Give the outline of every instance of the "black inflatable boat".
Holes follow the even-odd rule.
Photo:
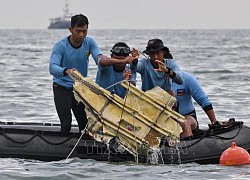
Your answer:
[[[104,143],[98,142],[90,136],[85,134],[80,140],[72,153],[70,153],[81,136],[77,126],[73,126],[71,133],[60,133],[60,124],[42,123],[26,123],[0,122],[0,157],[34,159],[45,161],[52,161],[66,159],[69,153],[71,157],[77,157],[83,159],[94,159],[100,161],[112,161],[116,162],[135,161],[142,163],[148,162],[150,158],[139,156],[136,158],[123,149],[122,150],[116,140],[112,141],[108,146]],[[184,139],[177,143],[176,146],[171,147],[167,141],[162,140],[160,152],[156,153],[159,155],[157,160],[159,163],[170,164],[195,162],[200,164],[219,163],[220,157],[224,150],[230,147],[231,142],[236,142],[237,146],[241,147],[250,152],[250,128],[246,126],[241,122],[234,122],[229,125],[223,127],[219,126],[212,126],[205,130],[198,130],[194,132],[194,137],[191,139]]]

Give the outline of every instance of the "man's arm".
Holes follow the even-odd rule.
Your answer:
[[[213,124],[217,121],[215,115],[214,111],[215,110],[211,109],[206,111],[205,112],[209,118],[212,124]]]
[[[212,104],[209,99],[205,92],[203,90],[200,84],[197,79],[193,76],[190,76],[188,82],[190,91],[192,94],[192,96],[194,99],[202,108],[207,115],[210,120],[212,124],[216,122],[216,117],[213,108]]]
[[[55,44],[53,48],[52,53],[50,58],[49,69],[50,74],[57,77],[62,77],[66,75],[67,75],[66,72],[67,69],[65,67],[61,67],[60,65],[62,60],[63,49],[59,44]]]
[[[132,56],[127,56],[127,57],[123,59],[109,58],[106,57],[105,59],[105,57],[100,59],[99,62],[99,64],[105,67],[106,66],[110,66],[119,64],[122,65],[130,64],[132,61]]]

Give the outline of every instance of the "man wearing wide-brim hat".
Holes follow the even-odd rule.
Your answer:
[[[160,39],[153,39],[149,40],[146,48],[147,49],[142,52],[148,55],[148,58],[143,58],[139,59],[138,63],[132,63],[131,65],[131,69],[132,73],[133,71],[137,72],[141,74],[142,88],[143,91],[146,91],[158,86],[165,90],[169,92],[171,92],[172,88],[172,82],[174,82],[178,84],[182,84],[183,82],[183,77],[180,69],[175,60],[173,60],[168,48],[164,46],[163,41]],[[135,49],[134,48],[132,53],[137,53],[139,54],[137,50]]]
[[[140,58],[136,63],[132,63],[130,67],[133,74],[137,72],[141,74],[142,87],[142,91],[146,91],[158,86],[160,87],[175,97],[174,91],[172,91],[172,86],[173,82],[180,85],[183,84],[184,80],[182,73],[177,63],[173,58],[169,50],[163,43],[162,39],[152,39],[148,41],[146,49],[142,52],[148,55],[148,58],[145,54],[145,58]],[[133,48],[132,55],[135,56],[139,56],[139,51]],[[183,127],[189,126],[185,122],[180,124]],[[193,135],[190,130],[188,135]],[[185,128],[181,128],[184,129],[185,131]]]
[[[150,39],[146,48],[147,49],[142,52],[148,55],[151,53],[156,52],[163,50],[165,54],[167,51],[167,53],[171,52],[168,50],[170,49],[165,46],[164,45],[162,41],[163,40],[157,39],[152,39],[151,41]]]

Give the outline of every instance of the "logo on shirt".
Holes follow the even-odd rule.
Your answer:
[[[86,51],[85,53],[88,58],[90,55],[90,51]]]
[[[184,96],[185,94],[185,89],[177,89],[177,96]]]

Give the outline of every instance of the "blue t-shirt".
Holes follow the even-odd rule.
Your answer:
[[[68,39],[70,37],[65,37],[54,45],[52,53],[50,59],[49,70],[51,75],[52,73],[53,77],[53,81],[58,84],[62,86],[71,88],[73,85],[73,80],[68,75],[64,75],[64,72],[65,68],[74,68],[78,70],[84,77],[86,77],[88,73],[89,58],[90,54],[91,54],[97,65],[97,63],[98,55],[102,54],[102,53],[96,42],[93,38],[89,37],[85,37],[85,38],[81,46],[78,48],[73,47],[70,43]]]
[[[185,115],[195,110],[193,99],[203,108],[207,107],[212,105],[204,91],[202,89],[199,83],[195,77],[193,75],[186,72],[182,71],[182,74],[184,78],[184,81],[182,85],[179,85],[175,83],[173,83],[172,87],[177,99],[179,103],[179,113],[183,115]]]
[[[131,69],[132,73],[135,72],[137,72],[141,74],[142,86],[142,91],[146,91],[151,89],[155,87],[156,86],[158,86],[165,90],[171,90],[172,88],[172,82],[177,82],[175,83],[181,84],[183,83],[183,79],[181,71],[176,62],[176,60],[169,59],[165,59],[164,61],[165,65],[173,71],[174,71],[176,75],[175,76],[173,79],[168,76],[163,72],[156,71],[152,65],[150,61],[150,59],[147,59],[143,58],[138,61],[137,65],[135,65],[131,64]]]
[[[126,88],[122,87],[122,86],[119,82],[123,81],[123,74],[126,69],[126,68],[121,72],[116,72],[113,68],[113,66],[102,66],[99,62],[98,65],[98,69],[96,79],[96,83],[102,87],[104,88],[113,93],[116,94],[122,98],[124,98],[126,93]],[[133,76],[130,80],[134,82],[135,84],[135,75],[133,75]],[[111,88],[108,88],[109,86]],[[117,85],[114,85],[115,84]],[[115,86],[112,86],[113,85]]]

